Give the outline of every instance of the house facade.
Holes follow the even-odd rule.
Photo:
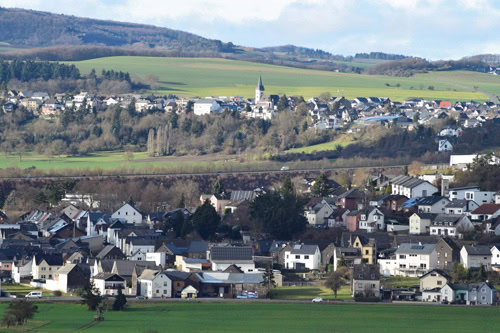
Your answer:
[[[321,253],[317,245],[302,245],[298,244],[293,246],[289,251],[285,251],[285,268],[293,270],[302,270],[306,269],[311,270],[316,270],[320,268],[321,260]]]

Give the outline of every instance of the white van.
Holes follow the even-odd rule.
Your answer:
[[[41,298],[42,296],[42,292],[40,291],[33,291],[29,293],[24,297],[29,298]]]

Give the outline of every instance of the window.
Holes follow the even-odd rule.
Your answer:
[[[365,250],[365,254],[368,255],[369,254],[369,250],[367,250],[369,249]]]
[[[52,279],[52,275],[49,275],[49,279]]]
[[[296,259],[300,259],[300,255],[296,255],[295,258]]]
[[[448,256],[448,253],[446,251],[445,253],[445,258],[449,257]]]
[[[401,264],[400,263],[399,268],[406,268],[406,264]]]
[[[41,278],[44,279],[46,278],[46,275],[41,275]]]
[[[481,291],[482,293],[486,293],[486,289],[484,287]]]
[[[164,287],[167,287],[168,286],[168,282],[165,281],[164,283]]]
[[[309,255],[305,255],[304,258],[305,259],[309,259]]]
[[[438,280],[440,281],[437,281],[437,285],[442,285],[442,281]]]
[[[163,294],[167,294],[167,290],[163,290]]]
[[[482,300],[485,301],[486,299],[486,297],[484,296],[482,296]]]
[[[128,215],[128,212],[126,212],[126,215]]]
[[[156,291],[156,294],[160,293],[159,292],[158,288]]]
[[[406,255],[400,255],[400,259],[406,259]]]
[[[46,270],[46,267],[41,267],[41,270],[44,271]]]

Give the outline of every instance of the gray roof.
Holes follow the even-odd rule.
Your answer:
[[[399,246],[399,248],[394,252],[397,254],[421,254],[426,255],[430,254],[434,250],[436,245],[434,244],[418,244],[404,243]]]
[[[454,200],[447,204],[446,207],[447,208],[460,208],[467,207],[467,201],[469,201],[464,199],[462,200]]]
[[[211,261],[249,261],[253,260],[253,251],[251,247],[226,247],[216,246],[211,248],[210,255]]]
[[[399,185],[404,186],[402,187],[412,188],[416,187],[424,183],[428,183],[428,182],[417,178],[403,175],[395,178],[390,181],[392,184]]]
[[[311,255],[315,254],[318,247],[317,245],[294,245],[291,252],[292,255],[296,254],[300,254]]]
[[[189,246],[187,250],[188,253],[206,253],[208,250],[208,243],[209,242],[205,241],[194,240],[189,243]]]
[[[448,226],[453,226],[459,222],[466,215],[454,214],[438,214],[432,223],[435,226],[441,226],[439,225]]]
[[[464,247],[469,255],[486,256],[491,256],[491,248],[488,246],[474,245],[464,245]]]
[[[417,205],[422,206],[431,206],[439,202],[444,199],[449,202],[449,201],[447,198],[439,196],[426,196],[428,197],[424,197],[420,198],[417,204]]]
[[[254,191],[243,191],[239,190],[237,191],[232,191],[230,194],[230,199],[231,201],[235,201],[254,200],[256,196],[256,192]]]

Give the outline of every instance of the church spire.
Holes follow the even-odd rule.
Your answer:
[[[257,89],[261,91],[264,91],[265,89],[263,84],[261,75],[259,75],[259,81],[258,79]]]

